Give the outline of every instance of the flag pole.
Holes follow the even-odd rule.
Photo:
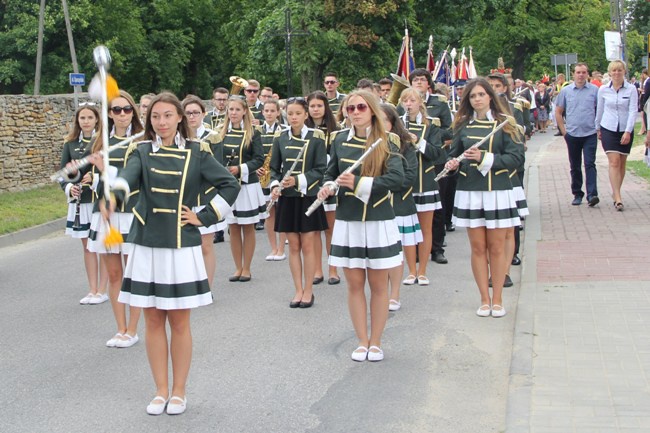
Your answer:
[[[449,44],[443,52],[439,61],[435,68],[432,79],[434,81],[436,80],[440,70],[443,61],[447,62],[446,61],[446,56],[449,48]]]

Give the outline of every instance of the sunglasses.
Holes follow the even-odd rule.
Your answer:
[[[335,80],[327,80],[323,82],[325,83],[323,84],[330,85],[335,84],[338,82]]]
[[[258,93],[259,91],[259,89],[245,89],[245,92],[250,93]]]
[[[111,108],[112,113],[118,115],[122,113],[123,110],[125,114],[129,114],[133,112],[133,107],[129,105],[126,106],[122,107],[118,106],[112,107]]]
[[[304,102],[305,100],[305,98],[301,97],[292,97],[288,99],[287,100],[287,105],[290,104],[297,102]]]
[[[78,104],[79,107],[88,106],[94,106],[98,105],[94,102],[82,102]]]
[[[368,108],[367,104],[360,103],[356,105],[350,105],[346,106],[346,110],[348,113],[352,113],[356,110],[357,110],[361,113],[365,112]]]

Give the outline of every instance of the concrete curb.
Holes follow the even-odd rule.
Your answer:
[[[506,411],[506,433],[529,433],[532,402],[532,376],[534,324],[534,294],[537,289],[537,243],[541,238],[541,216],[539,186],[539,166],[537,162],[540,155],[544,153],[550,140],[542,144],[527,168],[527,176],[526,195],[530,214],[526,220],[525,234],[523,244],[524,254],[522,264],[521,287],[519,293],[513,338],[513,345],[509,376],[509,387]]]
[[[28,228],[12,233],[0,236],[0,248],[4,248],[39,239],[43,237],[59,231],[63,232],[65,228],[66,219],[65,217],[36,226]]]

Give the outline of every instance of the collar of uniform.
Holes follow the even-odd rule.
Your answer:
[[[132,132],[132,124],[129,124],[129,125],[127,128],[125,135],[125,137],[130,137]],[[109,137],[112,137],[116,135],[115,130],[115,125],[113,125]]]
[[[271,133],[275,131],[277,127],[278,124],[276,123],[271,124],[273,125],[269,125],[265,120],[264,122],[264,130],[266,134]]]
[[[261,106],[259,105],[263,105],[263,103],[258,99],[256,99],[254,107],[257,109]]]
[[[231,132],[233,128],[232,126],[232,122],[229,121],[228,124],[228,132]],[[244,122],[243,119],[240,123],[240,129],[244,130]]]
[[[198,128],[197,127],[196,135],[197,139],[200,139],[203,135],[205,133],[206,129],[203,123],[202,122]]]
[[[493,121],[495,120],[493,114],[492,116],[491,110],[488,110],[486,114],[486,117],[487,121]],[[477,118],[477,114],[475,111],[473,114],[473,119],[469,122],[470,124],[474,122],[476,120],[480,120],[478,119]]]
[[[84,138],[83,131],[81,131],[78,139],[79,143],[80,141],[81,143]],[[91,140],[95,135],[96,132],[93,128],[93,131],[91,133]]]
[[[174,141],[178,149],[184,149],[186,144],[186,140],[177,132],[174,138]],[[156,133],[156,137],[155,141],[152,141],[152,150],[155,154],[163,145],[162,144],[162,139]]]
[[[347,138],[348,140],[352,139],[355,135],[355,128],[353,125],[349,130]],[[370,135],[371,131],[371,126],[370,126],[366,128],[366,137]]]
[[[304,140],[306,136],[309,131],[309,128],[305,125],[302,126],[300,133],[300,138]],[[294,136],[292,131],[290,126],[288,130],[290,135],[290,136]]]
[[[429,99],[429,98],[432,94],[427,91],[425,95],[424,100],[425,106],[426,104]]]
[[[226,114],[226,110],[223,110],[225,111],[221,113],[216,110],[218,109],[214,108],[209,114],[211,114],[213,116],[224,115]]]
[[[415,121],[417,125],[421,125],[423,117],[421,112],[418,112],[417,116]],[[408,112],[405,112],[405,113],[402,118],[405,124],[408,120],[409,122]]]

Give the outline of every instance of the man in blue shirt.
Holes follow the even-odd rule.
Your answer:
[[[564,137],[567,145],[570,165],[571,187],[574,198],[571,205],[580,205],[585,194],[582,190],[583,183],[582,168],[582,156],[584,155],[587,200],[590,208],[599,203],[597,188],[597,173],[595,163],[597,144],[597,134],[595,126],[598,87],[587,82],[588,74],[588,66],[584,63],[577,63],[574,68],[574,82],[562,89],[556,101],[555,113],[559,130]]]

